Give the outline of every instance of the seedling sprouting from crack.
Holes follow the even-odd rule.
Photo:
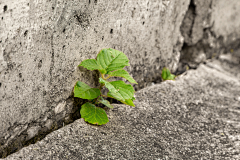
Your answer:
[[[110,97],[130,106],[135,106],[132,100],[135,100],[134,96],[135,90],[131,84],[127,84],[121,80],[115,81],[108,81],[109,78],[114,77],[120,77],[124,78],[130,82],[137,84],[137,82],[131,77],[127,71],[123,69],[125,66],[129,66],[129,60],[123,52],[114,49],[108,48],[110,49],[102,49],[98,54],[96,59],[88,59],[81,62],[80,66],[81,66],[89,70],[98,70],[102,76],[99,79],[99,88],[92,88],[86,84],[80,81],[77,82],[74,88],[74,97],[76,97],[84,99],[88,99],[89,101],[81,106],[80,114],[82,118],[89,123],[94,124],[100,125],[105,124],[109,121],[106,113],[104,109],[97,106],[101,103],[110,108],[114,108],[113,107],[108,100],[104,99],[105,98]],[[102,94],[103,87],[107,88],[109,92],[105,95]]]
[[[163,81],[168,80],[174,80],[176,76],[173,74],[171,74],[170,70],[168,68],[164,67],[162,71],[162,72],[161,76]]]

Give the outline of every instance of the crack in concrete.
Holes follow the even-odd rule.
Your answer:
[[[0,157],[4,158],[11,154],[16,152],[22,148],[35,143],[40,140],[42,140],[45,136],[54,131],[62,127],[75,121],[75,120],[80,118],[79,107],[82,103],[86,103],[78,99],[76,101],[76,98],[72,108],[68,115],[64,115],[62,118],[58,119],[58,115],[60,115],[63,113],[61,112],[57,114],[54,113],[51,108],[43,115],[41,116],[40,117],[39,121],[31,121],[33,122],[23,124],[17,123],[8,128],[8,133],[13,133],[6,136],[6,142],[1,146],[0,151]],[[64,101],[67,106],[68,104],[66,103],[71,103],[72,100],[73,102],[73,97],[71,96]],[[45,115],[50,113],[50,115],[46,117]],[[42,122],[42,118],[47,118],[43,121]],[[57,103],[60,104],[61,102]],[[68,116],[67,118],[65,117]],[[37,131],[36,129],[37,126]]]

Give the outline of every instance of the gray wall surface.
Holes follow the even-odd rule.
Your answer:
[[[240,37],[240,20],[238,20],[240,3],[238,0],[227,1],[221,0],[172,0],[56,0],[0,0],[0,7],[0,134],[0,158],[23,147],[27,141],[31,140],[35,141],[43,135],[73,121],[73,117],[78,113],[78,106],[73,99],[72,92],[76,81],[80,80],[93,87],[97,85],[98,72],[90,72],[77,66],[83,59],[94,58],[101,48],[114,48],[122,51],[129,57],[131,67],[126,68],[139,84],[135,87],[140,90],[153,82],[160,82],[161,69],[166,66],[175,72],[178,68],[180,57],[187,62],[192,61],[196,63],[201,62],[212,55],[211,49],[221,50],[220,46],[236,45]]]
[[[209,58],[215,57],[222,53],[226,53],[231,52],[231,54],[238,55],[240,58],[240,51],[236,51],[240,48],[240,9],[239,11],[240,4],[240,0],[228,0],[230,1],[222,0],[191,0],[188,10],[182,24],[181,28],[181,32],[184,38],[184,45],[182,49],[182,53],[181,60],[183,62],[189,63],[189,65],[194,67]]]

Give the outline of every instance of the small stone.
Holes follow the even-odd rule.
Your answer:
[[[28,140],[32,138],[36,135],[37,135],[37,134],[41,127],[39,126],[34,126],[32,127],[27,130],[28,136],[26,140]]]
[[[55,108],[54,112],[55,110],[55,114],[57,114],[61,112],[65,109],[66,103],[66,101],[59,103]]]

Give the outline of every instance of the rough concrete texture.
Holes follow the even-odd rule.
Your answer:
[[[28,0],[0,0],[0,61],[0,156],[4,156],[17,150],[25,145],[26,141],[32,140],[34,141],[47,133],[73,121],[74,113],[79,114],[72,98],[72,90],[77,80],[81,80],[94,87],[96,85],[98,74],[87,71],[76,66],[83,60],[90,58],[95,58],[99,50],[103,48],[110,47],[123,51],[130,59],[131,67],[127,68],[139,84],[136,88],[142,88],[152,81],[157,81],[161,73],[158,70],[166,66],[175,71],[180,57],[179,46],[183,43],[180,31],[180,26],[189,5],[189,0],[111,0],[106,1],[100,0],[38,0],[34,1]]]
[[[205,65],[201,64],[197,70],[189,70],[175,81],[168,81],[142,89],[136,93],[136,108],[124,105],[116,105],[113,110],[108,111],[110,122],[102,126],[96,126],[85,123],[82,118],[62,128],[47,135],[44,139],[17,152],[7,157],[6,160],[31,159],[232,159],[240,159],[240,79],[234,76],[240,69],[239,65],[232,69],[232,73],[224,69],[226,62],[214,61]]]
[[[210,58],[215,57],[222,53],[233,52],[240,48],[240,18],[239,20],[240,12],[239,8],[240,6],[240,0],[232,0],[228,1],[222,0],[191,0],[189,7],[181,27],[181,32],[184,38],[184,45],[182,49],[181,56],[181,61],[184,63],[188,63],[189,67],[195,68],[200,63]]]

